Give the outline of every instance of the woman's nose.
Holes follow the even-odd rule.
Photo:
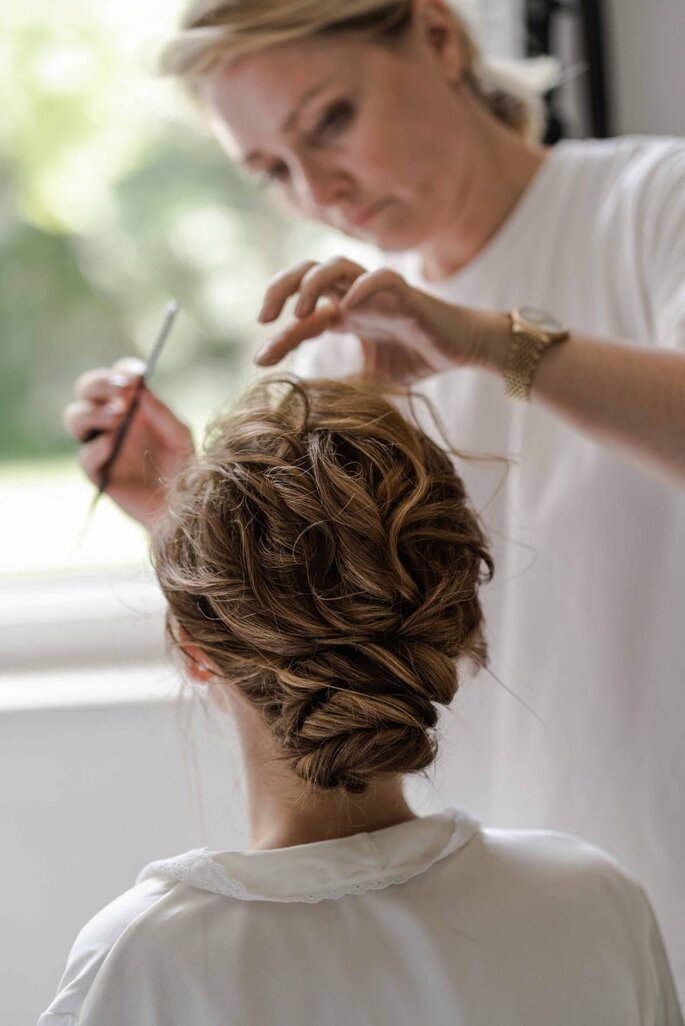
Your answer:
[[[298,199],[303,210],[315,213],[320,210],[336,205],[346,198],[350,190],[350,184],[347,177],[342,170],[321,161],[310,161],[301,165],[296,188]]]

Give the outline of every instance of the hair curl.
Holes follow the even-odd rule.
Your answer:
[[[468,656],[480,666],[488,661],[477,585],[492,576],[493,564],[481,526],[449,457],[368,383],[267,375],[252,386],[234,411],[217,417],[208,428],[203,452],[187,461],[172,486],[168,507],[152,533],[152,561],[168,603],[167,632],[176,647],[178,626],[218,668],[221,680],[237,688],[260,709],[286,760],[298,776],[315,787],[361,793],[378,776],[419,772],[436,758],[437,706],[450,704],[458,687],[457,659]]]

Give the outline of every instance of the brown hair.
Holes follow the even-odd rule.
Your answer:
[[[405,35],[413,21],[415,0],[227,0],[193,0],[182,20],[179,32],[167,42],[160,55],[159,66],[162,73],[183,78],[193,94],[196,82],[219,66],[268,47],[306,38],[356,33],[378,42],[390,44]],[[544,117],[542,102],[515,73],[483,59],[473,32],[466,19],[451,0],[446,0],[452,20],[463,47],[466,64],[466,80],[474,93],[495,117],[532,142],[541,137]]]
[[[168,605],[167,630],[173,646],[179,647],[178,627],[214,663],[222,679],[260,708],[284,758],[301,778],[314,787],[363,792],[373,777],[422,771],[436,756],[437,705],[449,705],[458,687],[457,659],[468,656],[480,666],[488,660],[477,585],[492,576],[493,566],[482,528],[449,457],[369,383],[268,375],[252,386],[232,413],[219,415],[208,427],[203,452],[188,461],[173,484],[168,507],[153,531],[152,559]]]

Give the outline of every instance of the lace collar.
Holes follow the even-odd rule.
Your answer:
[[[456,809],[447,809],[441,812],[422,817],[377,831],[279,849],[250,851],[211,851],[206,848],[194,849],[174,857],[153,862],[145,866],[136,877],[136,884],[152,876],[175,880],[199,889],[244,900],[317,902],[326,899],[336,899],[348,894],[358,894],[405,882],[465,845],[479,830],[478,822]]]

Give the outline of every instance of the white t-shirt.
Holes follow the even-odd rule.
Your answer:
[[[417,1026],[682,1026],[683,1022],[656,920],[641,888],[609,855],[568,835],[542,832],[484,830],[462,812],[448,810],[371,833],[268,851],[216,852],[200,849],[144,867],[133,887],[97,914],[76,937],[57,996],[37,1026],[351,1026]]]
[[[496,562],[495,580],[483,592],[495,680],[482,674],[458,694],[440,788],[448,800],[497,827],[530,827],[568,831],[611,851],[644,884],[660,923],[681,995],[685,995],[685,740],[685,494],[588,439],[539,405],[506,402],[501,380],[474,369],[457,369],[425,379],[416,389],[433,400],[454,447],[471,452],[515,455],[519,460],[507,473],[501,464],[458,461],[459,472],[490,530]],[[505,311],[517,305],[540,306],[578,331],[644,346],[685,348],[685,140],[629,137],[609,140],[563,141],[551,150],[506,223],[469,265],[442,282],[425,283],[415,254],[386,260],[415,284],[456,304]],[[354,338],[333,335],[301,345],[292,368],[304,376],[341,376],[358,366],[358,344]],[[439,439],[429,419],[421,416],[427,431]]]

